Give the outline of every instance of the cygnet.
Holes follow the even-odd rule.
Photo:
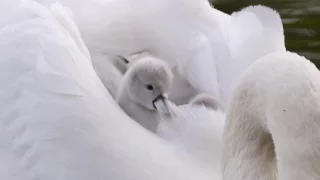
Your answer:
[[[189,104],[194,105],[202,105],[209,109],[216,110],[220,110],[224,111],[223,107],[219,101],[214,97],[211,95],[204,93],[200,93],[192,99],[190,100]]]
[[[177,67],[172,67],[171,71],[173,75],[172,85],[168,91],[168,99],[172,102],[177,105],[181,105],[186,104],[199,93],[196,89],[192,87],[186,78],[178,71]],[[156,57],[147,51],[140,51],[128,55],[122,56],[117,56],[119,57],[114,59],[113,63],[122,74],[124,74],[127,70],[129,68],[136,62],[141,59],[151,57],[151,58]]]
[[[168,66],[162,61],[154,57],[144,57],[133,63],[124,75],[122,82],[118,91],[116,100],[119,105],[129,116],[151,132],[155,132],[158,124],[161,117],[161,113],[166,113],[170,112],[168,106],[167,102],[166,93],[169,89],[171,85],[172,81],[172,74]]]

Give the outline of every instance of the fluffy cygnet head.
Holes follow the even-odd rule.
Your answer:
[[[168,107],[167,107],[165,95],[169,89],[173,78],[170,70],[168,66],[162,61],[154,57],[146,57],[138,60],[137,62],[133,63],[125,74],[117,95],[117,101],[121,108],[131,117],[145,127],[150,130],[155,128],[155,124],[143,125],[149,123],[153,121],[158,121],[159,111],[169,111]]]
[[[190,104],[198,105],[202,105],[206,107],[207,108],[214,109],[212,110],[217,110],[219,109],[223,111],[224,110],[222,105],[221,104],[216,98],[211,95],[203,93],[199,94],[192,99],[189,103]]]
[[[125,75],[126,78],[128,78],[127,85],[128,88],[126,88],[128,94],[130,98],[138,104],[148,109],[152,110],[156,109],[154,103],[157,99],[162,98],[169,88],[171,86],[172,76],[171,72],[164,62],[155,58],[149,58],[145,58],[134,64]]]
[[[122,74],[126,74],[125,73],[132,64],[138,60],[142,58],[145,58],[149,56],[154,57],[147,51],[141,51],[125,56],[118,56],[118,57],[114,59],[113,63],[118,69]]]

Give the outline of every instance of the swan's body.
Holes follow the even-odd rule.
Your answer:
[[[98,55],[91,57],[96,60],[92,62],[95,71],[100,78],[103,84],[107,89],[111,96],[115,99],[116,99],[117,93],[119,90],[121,83],[121,82],[123,79],[123,74],[117,66],[108,60],[106,59],[115,59],[115,57],[108,56],[104,56],[102,59],[102,56],[96,56]]]
[[[163,135],[166,141],[153,135],[137,124],[124,114],[104,87],[93,68],[91,61],[76,34],[73,26],[68,26],[69,18],[59,6],[53,6],[51,10],[37,4],[31,3],[26,7],[22,6],[22,10],[12,14],[1,11],[0,22],[1,36],[0,60],[1,66],[0,77],[0,117],[0,159],[1,179],[12,180],[40,179],[45,180],[57,179],[62,180],[86,180],[90,179],[101,180],[109,179],[116,180],[139,180],[143,179],[154,180],[205,180],[220,179],[219,165],[211,166],[217,163],[214,159],[220,159],[220,154],[215,155],[211,150],[215,148],[212,138],[219,139],[222,123],[214,124],[214,111],[209,111],[201,107],[181,109],[184,116],[178,116],[182,121],[172,121],[176,126],[168,127],[178,127],[178,131],[167,131]],[[138,38],[139,45],[130,37],[142,37],[148,33],[142,30],[140,36],[134,36],[126,31],[129,25],[140,27],[138,23],[122,23],[127,19],[112,8],[118,6],[126,5],[122,13],[132,15],[131,10],[137,10],[139,20],[147,17],[141,9],[132,7],[132,1],[108,1],[111,5],[105,4],[101,1],[96,1],[69,1],[75,18],[82,28],[81,32],[85,35],[92,58],[104,58],[109,49],[128,47],[123,49],[128,54],[144,46],[149,46],[148,41],[142,41]],[[188,59],[190,54],[185,54],[185,49],[178,51],[173,46],[185,48],[185,42],[168,38],[167,33],[162,36],[154,35],[161,40],[169,39],[167,47],[160,43],[155,45],[151,40],[150,47],[163,56],[170,60],[179,57],[176,61]],[[123,34],[119,33],[114,39],[101,38],[101,34],[111,34],[94,25],[101,25],[105,27],[117,27],[102,23],[109,20],[121,23],[114,31],[124,28],[123,32],[133,43],[129,43],[121,38]],[[198,4],[188,4],[192,8],[186,18],[182,12],[177,11],[178,17],[164,11],[158,14],[166,20],[174,20],[170,17],[191,19],[200,13]],[[168,21],[168,26],[164,26],[162,21],[157,21],[152,17],[150,28],[170,27],[178,33],[184,32],[174,28],[189,29],[185,26]],[[212,83],[207,84],[189,74],[188,79],[191,84],[196,83],[201,84],[201,89],[210,90]],[[246,14],[250,17],[268,17],[270,12],[266,12],[261,16],[257,12]],[[261,29],[262,35],[265,27],[274,27],[271,21],[267,21]],[[217,17],[229,19],[229,16],[215,10]],[[157,3],[146,1],[138,1],[145,2],[154,8],[159,7]],[[269,51],[268,47],[278,47],[268,43],[263,50]],[[174,12],[182,5],[178,3],[170,12]],[[198,151],[195,147],[203,147],[204,152]],[[206,71],[215,72],[209,65]],[[114,47],[114,42],[120,42],[118,47]],[[159,1],[160,5],[164,5],[168,2]],[[199,123],[201,118],[207,123]],[[218,132],[216,136],[212,136],[212,132]],[[208,28],[211,33],[221,37]],[[91,5],[98,9],[90,9]],[[137,8],[141,5],[136,2]],[[83,18],[82,24],[78,22]],[[106,6],[110,11],[105,11]],[[273,37],[267,37],[272,41]],[[215,80],[214,76],[208,76]],[[158,32],[164,31],[160,28]],[[106,12],[111,13],[105,16]],[[205,73],[198,76],[205,76]]]
[[[232,98],[224,130],[222,167],[224,180],[287,180],[318,179],[320,176],[320,119],[320,72],[311,62],[296,54],[288,52],[276,53],[265,56],[252,65],[248,69],[242,76]]]
[[[189,105],[183,105],[176,107],[172,106],[175,116],[174,118],[162,118],[158,126],[156,134],[162,138],[167,141],[176,149],[180,151],[185,152],[190,155],[194,159],[199,162],[203,165],[209,166],[218,176],[215,180],[221,180],[220,162],[222,146],[222,134],[224,125],[225,117],[225,113],[219,110],[215,111],[208,109],[203,106],[196,106],[187,104]],[[197,119],[187,118],[185,117],[197,117]]]
[[[73,12],[74,18],[77,23],[94,62],[96,58],[108,60],[110,56],[118,55],[125,56],[139,52],[146,51],[169,64],[171,68],[176,68],[182,76],[181,81],[187,80],[186,83],[182,82],[183,87],[168,96],[179,104],[186,104],[193,96],[193,89],[198,93],[206,93],[215,96],[225,108],[237,78],[248,66],[258,58],[273,52],[285,51],[282,23],[278,13],[266,7],[260,6],[251,7],[230,15],[224,13],[211,7],[207,0],[156,0],[151,3],[147,0],[134,1],[130,0],[96,0],[92,1],[84,0],[64,0],[60,2],[69,7]],[[183,91],[188,84],[192,87],[187,91]],[[37,0],[43,2],[52,0]]]
[[[151,134],[123,113],[111,96],[106,90],[93,69],[91,61],[70,34],[76,30],[71,26],[65,26],[62,20],[70,20],[62,7],[57,4],[48,9],[38,4],[29,1],[20,8],[17,4],[11,13],[1,12],[0,23],[1,33],[0,62],[1,66],[0,77],[0,108],[0,135],[0,179],[9,180],[31,180],[35,179],[48,180],[56,179],[63,180],[104,180],[108,179],[117,180],[139,180],[143,179],[154,180],[210,180],[217,177],[210,167],[202,163],[192,160],[191,156],[178,150],[173,150],[170,144]],[[196,120],[196,116],[188,116],[187,118]]]

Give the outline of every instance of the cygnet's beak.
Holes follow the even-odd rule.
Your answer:
[[[152,101],[154,108],[158,110],[160,112],[166,114],[170,114],[170,112],[167,101],[167,98],[161,94],[159,95]]]

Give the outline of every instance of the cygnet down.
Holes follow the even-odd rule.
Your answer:
[[[155,133],[159,120],[161,117],[160,113],[169,112],[167,104],[167,97],[166,99],[165,94],[171,86],[172,80],[172,75],[170,70],[164,62],[154,57],[145,57],[134,63],[130,67],[124,75],[124,77],[119,89],[116,100],[120,107],[133,119],[146,128]]]
[[[223,111],[224,110],[222,105],[221,104],[216,98],[211,95],[204,93],[200,93],[192,99],[189,103],[189,104],[194,105],[201,105],[205,106],[205,107],[210,109],[217,110],[219,109]]]
[[[118,56],[117,58],[111,59],[113,60],[112,63],[122,74],[126,74],[125,73],[132,64],[138,60],[142,58],[147,58],[145,57],[150,56],[152,55],[148,53],[150,52],[144,51],[138,51],[140,52],[133,53],[129,55],[125,56]]]
[[[172,67],[171,71],[173,75],[172,85],[168,91],[168,99],[172,102],[178,105],[186,104],[199,93],[195,88],[191,86],[187,79],[177,70],[177,67]],[[141,59],[150,57],[151,58],[155,58],[157,57],[151,54],[147,51],[139,51],[126,56],[118,56],[120,57],[114,59],[113,63],[123,75],[131,65]]]

